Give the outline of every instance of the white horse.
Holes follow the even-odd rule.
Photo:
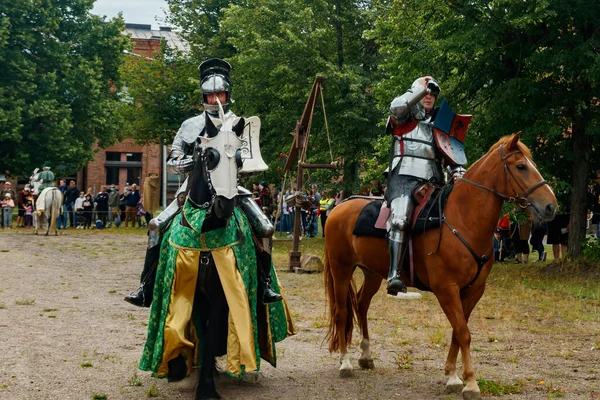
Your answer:
[[[51,229],[57,237],[58,236],[57,221],[58,217],[62,211],[63,196],[60,190],[55,187],[46,188],[39,193],[39,188],[40,182],[37,181],[39,173],[37,168],[30,178],[30,183],[33,189],[33,193],[38,195],[35,205],[36,206],[35,217],[35,233],[37,236],[39,229],[44,225],[46,229],[45,233],[46,237]]]

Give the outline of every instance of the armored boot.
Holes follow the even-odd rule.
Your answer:
[[[396,296],[399,292],[406,293],[408,289],[400,277],[400,273],[402,268],[402,264],[406,247],[406,242],[399,242],[391,240],[389,241],[390,267],[387,282],[387,292],[389,295]]]
[[[264,250],[259,252],[258,257],[258,269],[259,289],[258,294],[262,293],[261,302],[263,304],[268,304],[280,301],[282,300],[282,296],[274,291],[271,287],[271,278],[270,274],[271,268],[271,255],[266,251]]]
[[[124,300],[134,305],[141,307],[150,307],[152,302],[154,285],[156,277],[156,270],[159,259],[160,251],[160,246],[158,244],[147,249],[143,270],[141,276],[141,284],[138,290],[125,297]]]

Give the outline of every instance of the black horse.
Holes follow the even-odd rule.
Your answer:
[[[214,384],[215,357],[226,354],[229,310],[225,294],[211,252],[201,252],[193,305],[196,318],[200,321],[204,334],[199,380],[196,390],[195,399],[221,399]],[[206,233],[226,226],[236,204],[236,196],[229,198],[217,193],[211,174],[218,166],[237,169],[241,168],[241,156],[234,147],[233,158],[227,155],[228,150],[202,145],[201,141],[214,138],[220,134],[228,134],[219,131],[206,115],[206,136],[198,139],[194,152],[195,167],[189,176],[187,202],[194,208],[207,209],[207,215],[203,222],[201,232]],[[169,369],[168,378],[172,381],[177,381],[186,377],[188,371],[184,355],[180,355],[168,362]],[[229,193],[237,192],[237,175],[229,177],[232,182],[223,182],[223,176],[220,176],[219,186],[229,186]],[[239,139],[243,133],[244,122],[242,117],[231,129]],[[190,224],[182,214],[181,225],[192,228]],[[227,128],[225,122],[222,130]]]

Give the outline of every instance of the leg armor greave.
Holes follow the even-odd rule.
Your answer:
[[[250,196],[241,196],[239,199],[239,206],[247,217],[253,231],[257,237],[261,240],[261,244],[263,248],[261,252],[257,252],[259,268],[258,271],[259,281],[263,288],[262,303],[267,304],[279,301],[283,298],[271,288],[271,267],[272,261],[271,257],[272,239],[274,228],[269,219],[262,211],[256,202]]]
[[[392,200],[390,204],[391,214],[387,222],[388,238],[389,242],[390,266],[388,277],[388,292],[395,295],[398,292],[406,292],[406,287],[399,276],[402,269],[402,264],[405,257],[409,237],[410,221],[413,209],[412,194],[403,194]]]

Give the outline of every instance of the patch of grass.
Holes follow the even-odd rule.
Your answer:
[[[433,332],[431,332],[428,336],[430,343],[438,347],[441,347],[445,342],[445,332],[441,330],[437,329]]]
[[[80,364],[81,367],[86,368],[93,367],[93,364],[90,362],[85,362]]]
[[[400,355],[397,355],[395,359],[395,364],[399,367],[397,368],[407,370],[413,368],[413,356],[409,354],[404,354]]]
[[[5,305],[6,304],[0,303],[0,309],[5,309],[6,308]]]
[[[127,315],[127,318],[130,320],[134,320],[136,319],[135,315],[130,313],[130,314]]]
[[[24,297],[23,298],[16,300],[15,299],[15,304],[18,305],[31,305],[35,304],[36,300],[34,298],[30,298]]]
[[[108,399],[107,395],[105,394],[101,394],[93,393],[92,395],[92,399],[99,400],[104,400]]]
[[[59,311],[59,309],[55,308],[45,308],[44,307],[43,312],[50,312]]]
[[[482,396],[498,396],[514,394],[518,394],[522,392],[523,383],[519,381],[513,384],[506,384],[490,380],[482,379],[476,379],[479,386]]]
[[[496,343],[499,342],[499,341],[497,337],[492,335],[488,337],[488,342],[492,343]]]
[[[56,318],[56,316],[54,315],[48,315],[48,318]]]
[[[74,296],[71,298],[75,299],[79,299],[79,296]]]
[[[9,252],[9,250],[7,249],[0,249],[0,252]]]
[[[0,384],[0,389],[3,389],[8,387],[8,385],[6,384]]]
[[[139,378],[136,371],[134,373],[130,379],[128,380],[128,384],[131,386],[143,386],[143,384]]]
[[[118,292],[115,290],[111,290],[107,293],[112,294],[114,294]]]
[[[156,387],[154,383],[152,386],[145,391],[146,396],[149,397],[156,397],[160,396],[160,392]]]

